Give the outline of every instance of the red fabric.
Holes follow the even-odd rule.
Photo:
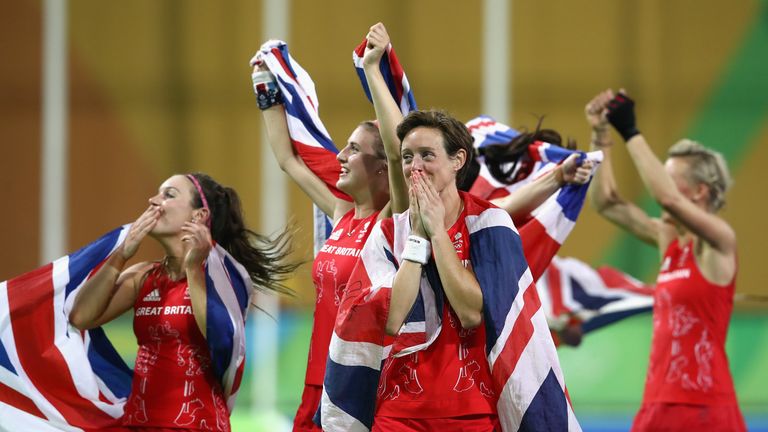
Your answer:
[[[718,286],[704,279],[695,261],[693,241],[681,246],[676,239],[669,246],[664,256],[655,292],[653,318],[654,328],[649,365],[643,402],[647,404],[655,402],[710,405],[737,403],[725,349],[725,341],[733,305],[735,278],[726,286]]]
[[[691,432],[696,431],[719,432],[739,432],[746,431],[746,427],[738,406],[734,403],[725,405],[703,405],[660,403],[651,403],[642,405],[633,423],[631,432]]]
[[[323,388],[320,386],[305,384],[301,402],[294,419],[293,428],[293,432],[322,432],[321,428],[315,424],[312,420],[320,404]]]
[[[376,418],[371,432],[428,432],[441,431],[484,432],[501,431],[501,427],[496,415],[486,415],[467,416],[452,418],[436,418],[424,419],[420,418],[414,419],[390,417],[384,417],[380,416]]]
[[[402,357],[389,357],[383,366],[378,395],[376,416],[425,419],[447,418],[479,414],[495,416],[496,397],[493,393],[489,367],[485,354],[485,329],[482,325],[470,330],[463,329],[453,310],[445,302],[443,310],[443,320],[442,329],[436,340],[427,349]],[[464,220],[466,216],[463,212],[457,222],[448,232],[460,259],[465,266],[469,266],[469,236]]]
[[[134,309],[134,330],[139,346],[130,396],[126,403],[123,423],[128,426],[159,428],[163,427],[223,431],[230,431],[229,417],[223,392],[213,373],[207,344],[194,319],[186,280],[173,281],[157,266],[149,275],[140,290]]]
[[[330,342],[340,301],[343,296],[350,275],[358,260],[360,252],[376,222],[379,211],[366,218],[353,219],[355,210],[351,210],[338,221],[331,235],[318,253],[313,263],[312,276],[317,295],[306,375],[305,384],[322,386]]]

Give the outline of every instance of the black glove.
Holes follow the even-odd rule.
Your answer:
[[[607,118],[610,123],[623,138],[626,141],[640,133],[636,127],[636,123],[634,109],[634,101],[625,94],[619,92],[608,104]]]

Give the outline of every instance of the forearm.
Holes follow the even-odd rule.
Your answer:
[[[604,128],[598,129],[592,131],[591,150],[602,150],[604,157],[600,166],[595,172],[593,176],[592,184],[589,190],[589,195],[594,208],[600,212],[620,200],[617,185],[612,167],[611,155],[612,149],[612,142],[608,130]]]
[[[454,245],[445,231],[434,234],[432,238],[432,247],[439,276],[448,300],[459,319],[463,328],[469,329],[478,326],[482,320],[483,299],[481,290],[476,278],[470,270],[466,269],[457,256]]]
[[[287,124],[287,119],[284,107],[283,105],[275,105],[265,110],[262,110],[262,114],[269,144],[276,159],[280,167],[284,170],[289,161],[298,159],[293,149]]]
[[[413,306],[419,291],[422,269],[422,265],[408,260],[404,260],[397,272],[394,279],[391,293],[389,313],[386,326],[386,332],[390,335],[396,335]]]
[[[674,200],[682,198],[674,182],[665,169],[661,162],[652,151],[644,138],[641,134],[636,134],[626,143],[627,149],[644,184],[651,195],[662,207],[668,208]]]
[[[125,265],[125,261],[118,251],[110,256],[97,272],[86,281],[76,297],[69,315],[69,320],[72,325],[80,329],[92,328],[97,320],[103,315],[116,291],[118,279]]]
[[[557,167],[539,178],[521,187],[505,197],[496,199],[491,202],[508,212],[513,220],[517,220],[528,215],[543,203],[555,192],[561,188],[564,183],[563,180],[562,167]]]
[[[364,69],[368,85],[371,95],[388,163],[388,169],[390,192],[393,213],[401,213],[407,210],[409,204],[408,197],[408,190],[402,170],[401,144],[396,134],[397,125],[402,121],[403,116],[387,87],[378,65],[366,65]]]
[[[207,338],[207,322],[206,317],[207,303],[205,277],[203,266],[196,266],[186,270],[186,274],[192,307],[192,311],[196,322],[203,336]]]
[[[276,105],[262,111],[270,147],[280,167],[324,213],[333,217],[337,200],[326,183],[297,155],[293,147],[288,130],[286,114],[283,105]]]

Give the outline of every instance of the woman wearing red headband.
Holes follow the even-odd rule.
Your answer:
[[[230,431],[225,390],[214,374],[207,339],[218,337],[207,333],[207,307],[205,262],[215,242],[229,253],[245,268],[255,286],[285,292],[281,282],[297,266],[281,263],[288,251],[288,237],[284,233],[272,241],[247,229],[244,224],[239,198],[233,189],[222,186],[205,174],[173,175],[161,185],[157,194],[149,199],[149,207],[132,225],[124,242],[86,283],[77,297],[70,314],[70,323],[80,329],[91,329],[110,321],[132,308],[134,312],[134,328],[139,346],[130,396],[125,406],[123,426],[145,430],[177,429]],[[166,254],[162,260],[135,264],[125,268],[147,235],[159,242]]]

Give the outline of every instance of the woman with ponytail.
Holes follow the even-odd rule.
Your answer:
[[[215,284],[207,270],[209,256],[223,249],[220,261],[233,272],[246,273],[256,288],[278,292],[288,291],[282,282],[297,265],[283,262],[290,249],[289,238],[285,232],[273,240],[253,232],[245,226],[239,198],[235,190],[221,185],[205,174],[173,175],[161,185],[157,194],[149,199],[149,207],[131,226],[124,241],[86,283],[78,294],[69,315],[70,323],[80,330],[95,328],[134,308],[134,330],[139,346],[130,396],[126,402],[122,422],[126,428],[155,431],[169,429],[230,431],[228,398],[238,387],[220,376],[220,365],[213,353],[229,335],[217,334],[219,316],[209,313],[215,305],[208,302],[227,302],[219,296],[210,296]],[[162,259],[126,266],[147,236],[156,240],[166,253]],[[241,305],[247,306],[247,298],[237,298]],[[248,286],[240,293],[250,293]]]

